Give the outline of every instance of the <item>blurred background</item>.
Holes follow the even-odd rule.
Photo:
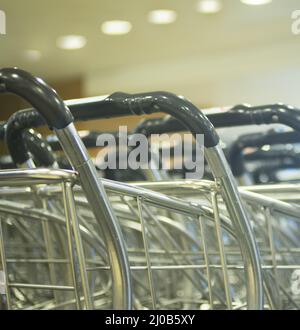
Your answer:
[[[279,101],[300,106],[299,88],[300,84],[300,36],[292,33],[292,12],[300,8],[300,0],[135,0],[0,0],[0,9],[6,13],[6,35],[0,35],[0,67],[17,66],[43,78],[53,86],[64,99],[68,99],[106,94],[117,91],[134,92],[165,90],[186,96],[200,107],[231,105],[242,102],[255,104]],[[25,106],[22,101],[12,96],[0,95],[1,108],[0,119],[5,121],[10,113]],[[136,123],[136,119],[124,119],[96,122],[97,129],[112,130],[125,121],[132,128]],[[85,124],[80,124],[83,129]]]

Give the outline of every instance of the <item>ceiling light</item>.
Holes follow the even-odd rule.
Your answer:
[[[126,34],[130,32],[132,28],[132,24],[128,21],[117,20],[113,20],[111,21],[107,21],[103,23],[102,24],[101,29],[104,34],[113,35],[121,35]]]
[[[241,2],[247,5],[263,5],[268,4],[272,2],[272,0],[241,0]]]
[[[25,50],[24,52],[24,56],[27,60],[32,61],[36,61],[40,60],[42,55],[40,51],[36,50]]]
[[[213,14],[218,12],[222,9],[222,5],[221,1],[217,0],[200,0],[197,4],[197,11],[201,12],[199,13],[209,14]]]
[[[83,36],[77,35],[65,35],[67,36],[62,36],[57,39],[57,46],[62,49],[70,50],[74,50],[83,48],[86,44],[87,43],[87,39]]]
[[[148,16],[148,20],[150,23],[157,24],[169,24],[174,22],[177,18],[177,14],[175,11],[171,10],[164,9],[160,9],[158,10],[154,10],[149,12]]]

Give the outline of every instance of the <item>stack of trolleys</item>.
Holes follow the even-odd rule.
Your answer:
[[[133,95],[116,93],[106,98],[70,102],[67,107],[45,83],[18,69],[2,69],[0,73],[0,81],[3,92],[13,92],[27,99],[34,108],[16,112],[6,123],[6,137],[11,153],[15,150],[12,145],[18,148],[19,162],[32,168],[9,171],[10,178],[1,194],[1,201],[7,205],[5,212],[13,215],[1,217],[2,234],[1,241],[2,268],[6,283],[2,301],[10,308],[34,308],[55,309],[66,308],[167,309],[263,309],[263,284],[259,254],[253,232],[233,177],[219,144],[219,138],[209,120],[190,102],[167,92],[148,93]],[[158,192],[160,186],[147,189],[136,184],[131,184],[99,179],[73,124],[73,115],[76,120],[83,120],[155,112],[165,112],[180,120],[193,135],[205,134],[205,156],[214,177],[215,181],[199,181],[198,202],[175,197],[182,191],[182,183],[173,183],[172,194]],[[53,128],[74,170],[68,171],[35,168],[22,137],[23,130],[39,126],[45,122]],[[65,292],[75,288],[75,284],[61,284],[63,280],[68,280],[69,272],[76,283],[76,292],[73,297]],[[37,227],[36,232],[29,222],[34,218]],[[27,176],[41,178],[34,183]],[[20,244],[21,252],[15,249],[13,244]],[[20,224],[27,229],[23,232],[18,228]],[[38,249],[35,242],[38,237],[39,241]],[[15,208],[19,208],[19,213],[14,213]],[[32,213],[41,215],[33,218]],[[18,184],[18,189],[11,187]],[[60,265],[65,265],[65,272]]]
[[[132,298],[131,277],[127,253],[119,223],[115,217],[101,182],[99,181],[95,170],[73,124],[73,118],[69,110],[56,93],[46,83],[24,71],[14,68],[0,69],[0,92],[9,92],[20,96],[27,100],[41,115],[37,120],[41,123],[46,123],[55,131],[75,171],[69,172],[58,170],[27,169],[23,170],[1,171],[1,230],[2,304],[8,309],[41,308],[93,308],[89,275],[87,271],[83,240],[94,250],[100,251],[105,250],[110,266],[110,278],[111,284],[109,289],[113,306],[119,309],[127,309],[132,307]],[[104,235],[101,242],[78,223],[74,202],[73,187],[75,183],[80,184],[94,218]],[[54,185],[57,190],[58,202],[48,197],[45,199],[41,191]],[[24,118],[28,121],[36,115],[35,111],[23,111]],[[54,208],[59,208],[59,212],[53,212]],[[16,143],[15,150],[19,149]]]
[[[282,184],[240,187],[240,194],[254,229],[256,239],[259,247],[263,272],[266,301],[268,308],[279,309],[300,309],[299,273],[300,269],[299,238],[299,221],[300,209],[297,203],[299,199],[299,184],[284,183]],[[207,116],[216,127],[227,127],[232,129],[234,126],[267,124],[280,123],[293,129],[295,131],[259,133],[245,136],[234,143],[229,154],[229,159],[236,178],[242,184],[253,184],[252,173],[246,172],[242,151],[247,146],[259,148],[265,145],[292,143],[299,142],[300,123],[299,118],[299,110],[293,107],[280,104],[253,107],[241,105],[215,112],[207,112]],[[180,123],[173,118],[167,117],[161,119],[152,119],[142,122],[138,131],[144,131],[145,134],[183,131],[187,129]],[[197,189],[201,189],[201,185],[197,182],[188,182],[184,181],[181,189],[173,190],[173,183],[145,184],[143,186],[178,197],[193,200],[197,199],[196,194]],[[276,157],[291,156],[297,160],[296,155],[289,153],[275,152]],[[270,153],[267,157],[275,157]],[[176,188],[181,184],[177,181]]]

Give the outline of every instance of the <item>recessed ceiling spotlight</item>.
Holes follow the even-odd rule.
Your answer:
[[[110,21],[106,21],[102,23],[101,29],[104,34],[111,35],[121,35],[126,34],[130,32],[132,28],[132,24],[128,21],[118,20],[112,20]]]
[[[41,59],[42,55],[40,51],[36,50],[25,50],[24,52],[24,56],[27,60],[32,61],[39,61]]]
[[[62,49],[69,50],[74,50],[83,48],[86,44],[87,43],[87,39],[83,36],[77,35],[65,35],[67,36],[62,36],[57,39],[57,46]]]
[[[219,12],[222,8],[222,4],[220,0],[199,0],[197,4],[197,11],[201,13],[208,14],[213,14]]]
[[[272,0],[241,0],[241,2],[247,5],[263,5],[268,4],[272,2]]]
[[[150,23],[157,24],[169,24],[174,22],[177,18],[177,14],[175,11],[166,9],[157,9],[159,10],[154,10],[149,12],[148,15],[148,20]]]

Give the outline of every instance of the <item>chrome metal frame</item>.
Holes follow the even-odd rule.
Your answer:
[[[106,242],[107,250],[109,256],[113,279],[113,283],[114,309],[131,309],[132,303],[132,294],[130,272],[127,253],[122,235],[121,229],[110,205],[102,185],[99,181],[95,167],[88,155],[87,151],[80,138],[72,122],[66,128],[55,131],[64,150],[71,163],[78,172],[80,177],[80,181],[96,219],[104,234],[104,238]]]
[[[242,249],[237,248],[236,252],[225,252],[221,234],[223,230],[240,243],[240,239],[231,221],[217,211],[216,198],[211,208],[199,204],[177,199],[146,189],[137,186],[104,180],[104,187],[110,197],[110,204],[114,211],[123,230],[128,229],[131,237],[139,240],[143,246],[149,246],[143,252],[146,258],[139,261],[139,255],[135,256],[135,252],[128,249],[128,253],[131,261],[130,270],[134,285],[134,308],[142,308],[144,303],[136,290],[141,272],[147,271],[152,295],[150,308],[165,308],[179,304],[193,308],[197,305],[207,304],[212,307],[220,304],[229,308],[250,308],[249,304],[244,305],[236,304],[233,299],[228,280],[228,272],[236,271],[243,272],[244,265],[227,264],[231,258],[236,259],[235,254],[247,256]],[[14,212],[24,217],[35,216],[39,220],[52,219],[59,223],[65,223],[63,218],[44,212],[38,212],[30,209],[25,213],[19,201],[7,203],[5,199],[8,195],[12,201],[14,196],[32,197],[32,190],[26,188],[33,185],[37,187],[36,194],[43,200],[51,201],[55,197],[61,202],[60,193],[65,190],[59,183],[62,177],[73,185],[78,178],[75,172],[36,169],[28,170],[9,171],[8,175],[0,173],[7,180],[0,181],[4,187],[11,183],[15,186],[7,196],[4,190],[0,191],[0,212]],[[162,300],[157,283],[163,283],[164,277],[158,282],[153,279],[154,273],[166,272],[183,276],[187,290],[194,285],[203,293],[205,298],[185,301],[181,298]],[[93,229],[93,225],[98,226],[90,209],[90,205],[79,186],[74,186],[75,204],[78,210],[77,217],[82,224],[76,224],[83,243],[97,241],[105,247]],[[76,299],[62,303],[58,302],[54,304],[46,301],[41,304],[37,304],[34,308],[61,308],[76,301],[79,308],[82,302],[88,303],[94,303],[94,307],[100,306],[104,307],[107,302],[99,292],[89,292],[91,302],[78,294]],[[94,272],[101,274],[112,270],[108,263],[101,263],[85,258],[85,265],[79,267],[81,285],[86,292],[82,284],[82,280]],[[180,242],[184,242],[193,249],[203,247],[199,252],[201,262],[195,263],[191,257],[194,253],[190,256],[184,254],[180,247]],[[185,217],[198,219],[198,228],[200,235],[200,240],[188,229],[183,221]],[[203,182],[202,190],[211,193],[216,197],[220,193],[216,191],[217,185],[213,182]],[[152,232],[153,228],[149,227],[151,220],[155,223],[164,240],[156,241],[155,250],[153,244],[158,231]],[[207,230],[216,229],[218,240],[214,242],[210,241]],[[221,258],[213,261],[211,243],[216,244],[216,254]],[[47,285],[41,286],[36,284],[31,287],[37,289],[57,289],[59,288]],[[217,288],[215,283],[224,283],[224,288]],[[69,203],[70,199],[69,195],[61,203]],[[22,285],[17,283],[19,289],[27,287],[26,283]],[[216,279],[213,273],[217,271],[221,272]],[[20,260],[17,262],[34,262],[34,260]],[[172,285],[176,287],[180,281],[176,280]],[[83,244],[77,242],[75,246],[79,247]],[[171,233],[179,239],[175,241]],[[8,260],[10,264],[18,261]],[[69,214],[75,210],[72,206]],[[155,261],[157,257],[161,258],[159,262]],[[50,181],[57,184],[50,186]],[[128,197],[135,203],[128,202]],[[76,269],[75,262],[71,268]],[[64,286],[59,289],[70,289]],[[254,293],[249,291],[247,296]],[[84,216],[86,224],[82,222]],[[64,262],[62,259],[56,262]],[[140,263],[144,259],[146,263]],[[115,195],[119,196],[117,201]]]

